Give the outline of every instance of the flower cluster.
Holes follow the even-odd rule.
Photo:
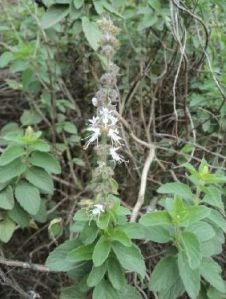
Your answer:
[[[96,114],[93,118],[89,120],[89,125],[87,129],[90,133],[85,146],[86,149],[92,143],[96,143],[97,147],[99,146],[99,141],[105,139],[102,143],[102,147],[104,146],[107,153],[112,159],[118,163],[120,163],[124,161],[123,157],[118,153],[122,143],[122,139],[119,133],[118,123],[118,119],[116,116],[116,104],[119,99],[119,93],[117,87],[117,77],[119,70],[118,66],[113,63],[112,61],[115,51],[115,49],[118,45],[118,41],[115,37],[120,30],[114,25],[110,19],[103,18],[98,24],[103,33],[103,36],[101,42],[102,49],[101,51],[106,61],[106,72],[100,77],[100,86],[94,97],[92,99],[92,103],[96,108]]]

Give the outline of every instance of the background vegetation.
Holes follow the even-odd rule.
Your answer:
[[[0,20],[0,99],[1,151],[9,144],[20,142],[17,158],[26,151],[26,161],[47,171],[49,176],[35,182],[38,192],[30,189],[36,200],[36,206],[28,207],[19,194],[28,192],[28,184],[33,182],[33,174],[27,175],[16,197],[18,210],[13,212],[8,204],[14,181],[23,173],[19,165],[13,165],[11,170],[3,166],[12,161],[10,154],[0,157],[0,183],[6,203],[1,198],[0,211],[1,268],[0,273],[1,285],[0,298],[59,298],[60,288],[71,284],[71,280],[64,274],[48,273],[44,264],[49,252],[74,234],[68,230],[79,207],[79,202],[90,196],[87,187],[90,183],[96,159],[92,149],[84,150],[85,127],[93,112],[91,100],[97,89],[104,62],[98,50],[101,35],[96,23],[103,15],[108,15],[121,30],[119,35],[120,47],[114,59],[120,68],[118,86],[121,96],[118,107],[122,134],[125,143],[123,155],[130,162],[116,167],[115,176],[119,184],[119,192],[123,205],[132,210],[138,201],[144,166],[150,162],[150,150],[155,146],[155,157],[145,178],[147,182],[143,206],[140,215],[160,207],[159,202],[163,193],[179,193],[170,191],[157,192],[160,186],[169,182],[181,182],[188,185],[189,180],[185,173],[184,163],[188,162],[197,169],[204,157],[208,164],[209,171],[223,177],[226,169],[226,95],[225,91],[226,79],[225,70],[226,48],[225,25],[226,6],[223,0],[188,0],[184,1],[170,0],[47,0],[43,1],[45,7],[38,6],[34,1],[17,0],[13,1],[2,0]],[[137,241],[146,260],[147,273],[150,273],[171,244]],[[147,288],[147,283],[141,284],[134,275],[128,275],[128,282],[137,288],[144,298],[154,298],[155,294]],[[226,274],[224,240],[222,236],[219,249],[212,252],[216,261],[222,266],[224,278]],[[218,193],[217,207],[224,216],[225,187],[221,186],[219,192],[215,190],[210,206]],[[208,299],[226,298],[211,290]],[[45,154],[41,158],[37,156],[36,150]],[[28,262],[23,268],[18,261]],[[41,205],[40,193],[44,199]],[[65,295],[62,299],[72,298]],[[30,125],[34,130],[27,129]]]

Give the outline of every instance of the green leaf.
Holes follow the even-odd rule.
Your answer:
[[[56,4],[51,6],[50,6],[46,12],[45,13],[41,21],[41,25],[43,29],[47,29],[56,24],[66,17],[69,13],[69,5],[65,4],[66,5],[60,4]]]
[[[142,278],[144,278],[146,269],[145,268],[145,264],[143,258],[139,249],[134,245],[130,247],[126,247],[121,244],[117,242],[116,242],[112,244],[112,246],[113,250],[118,260],[124,269],[140,274]]]
[[[104,236],[99,239],[94,248],[92,257],[94,265],[97,267],[103,264],[106,259],[107,259],[111,249],[111,244],[110,240],[106,239]]]
[[[161,225],[163,226],[158,226],[146,227],[144,228],[145,234],[145,240],[147,241],[151,241],[159,243],[167,243],[172,240],[172,235],[171,237],[170,231],[166,225]]]
[[[8,216],[16,223],[22,228],[29,226],[30,218],[28,214],[21,208],[17,202],[15,202],[14,208],[12,210],[8,211]]]
[[[30,161],[34,166],[37,166],[43,168],[49,173],[60,174],[61,172],[61,168],[59,162],[51,154],[44,152],[40,152],[36,151],[32,153],[32,155]]]
[[[167,256],[163,258],[162,258],[155,267],[153,273],[152,271],[151,278],[149,284],[149,289],[153,291],[158,292],[164,289],[167,289],[174,285],[176,281],[177,281],[179,277],[179,273],[177,263],[177,258],[174,256]]]
[[[74,221],[83,221],[81,222],[85,221],[89,221],[89,217],[87,212],[85,208],[81,208],[83,209],[78,210],[75,214],[73,218]]]
[[[38,167],[31,167],[30,169],[26,171],[25,176],[26,179],[32,184],[45,192],[50,193],[48,194],[53,194],[53,188],[54,188],[52,179],[46,171]]]
[[[70,122],[64,122],[64,126],[63,127],[65,132],[73,134],[77,134],[77,129],[74,123]]]
[[[89,287],[93,287],[97,285],[103,278],[105,274],[107,267],[106,268],[106,263],[105,263],[98,267],[93,266],[91,271],[88,276],[87,280],[87,284]]]
[[[99,47],[99,43],[102,35],[99,29],[98,28],[96,23],[92,22],[86,17],[82,17],[82,25],[83,31],[87,40],[89,44],[94,50],[95,52]]]
[[[145,232],[144,228],[141,224],[137,223],[134,223],[130,222],[125,224],[117,227],[119,228],[119,229],[126,233],[127,236],[131,239],[139,239],[143,240],[145,237]]]
[[[208,218],[211,222],[224,231],[225,234],[226,232],[226,221],[225,219],[218,211],[211,209],[211,213],[209,214]]]
[[[80,9],[83,5],[84,4],[84,0],[73,0],[73,3],[76,9]]]
[[[86,294],[85,294],[79,290],[78,289],[77,283],[75,286],[72,286],[64,288],[61,291],[60,298],[58,299],[86,299]]]
[[[25,172],[26,168],[26,166],[22,163],[20,159],[19,158],[6,165],[0,167],[0,183],[3,183],[8,181],[18,176],[19,176]]]
[[[46,266],[52,271],[57,271],[55,272],[63,271],[65,272],[70,270],[74,268],[75,267],[75,263],[73,261],[69,261],[66,256],[67,256],[67,254],[80,245],[80,241],[79,243],[78,240],[69,240],[60,245],[51,252],[48,257],[46,261]]]
[[[15,224],[10,218],[6,217],[4,220],[0,221],[0,241],[7,243],[9,241],[13,234],[16,229],[16,225]]]
[[[21,122],[23,126],[35,125],[40,123],[42,121],[42,117],[35,111],[31,110],[24,110],[24,111],[21,117],[20,118],[20,122]]]
[[[43,152],[48,152],[50,151],[50,147],[48,143],[42,140],[38,140],[34,142],[29,146],[34,150],[35,150]]]
[[[182,232],[181,236],[180,236],[183,248],[184,248],[186,256],[187,256],[188,262],[191,269],[195,269],[199,267],[201,263],[201,259],[202,257],[201,255],[200,244],[198,240],[194,234],[189,232]]]
[[[162,290],[158,293],[159,297],[159,299],[170,299],[181,298],[185,291],[183,284],[183,283],[180,277],[179,277],[171,287],[167,289]]]
[[[0,68],[3,68],[7,66],[13,59],[13,53],[11,52],[7,52],[9,51],[5,52],[2,54],[1,53],[0,60]]]
[[[200,205],[201,206],[196,206],[188,208],[188,219],[189,225],[190,225],[199,221],[203,219],[208,217],[211,211],[212,210],[204,206]]]
[[[112,240],[120,242],[122,244],[127,247],[130,247],[132,244],[131,240],[129,238],[126,234],[126,233],[119,229],[114,229],[111,234],[111,238]]]
[[[191,233],[195,234],[199,241],[202,242],[207,241],[211,239],[215,236],[215,232],[211,225],[203,221],[196,222],[198,223],[193,224],[186,229],[186,231],[193,232]]]
[[[9,210],[13,209],[14,205],[14,199],[13,190],[11,186],[8,186],[7,188],[0,192],[0,208],[7,210]]]
[[[225,299],[225,293],[223,294],[221,293],[213,287],[210,287],[208,290],[207,294],[208,298],[209,299]]]
[[[87,261],[92,259],[92,255],[94,248],[92,244],[90,245],[82,245],[70,251],[67,256],[67,259],[72,262],[79,263],[77,262]]]
[[[200,289],[200,274],[199,269],[195,269],[195,270],[190,268],[186,255],[182,252],[179,252],[178,255],[178,263],[179,273],[184,285],[184,287],[191,299],[196,299],[199,293]]]
[[[119,299],[119,297],[118,293],[111,285],[108,281],[104,280],[102,280],[95,288],[93,292],[93,296],[92,299]]]
[[[185,184],[177,182],[173,182],[171,183],[167,183],[161,186],[157,191],[158,193],[165,194],[174,194],[179,196],[185,199],[192,199],[194,196],[190,188]]]
[[[168,225],[172,224],[172,220],[167,211],[152,211],[154,212],[150,212],[141,217],[139,223],[145,226],[152,226],[165,225],[169,224]]]
[[[118,261],[114,258],[110,257],[107,262],[108,276],[111,283],[114,288],[118,290],[122,289],[122,287],[124,287],[126,282],[125,279],[124,273],[122,268]]]
[[[137,299],[143,299],[143,298],[137,290],[136,288],[129,285],[126,285],[120,292],[120,297],[118,298],[122,298]]]
[[[94,221],[90,222],[92,223],[86,223],[85,227],[83,229],[80,233],[80,238],[82,242],[86,245],[91,244],[95,241],[98,235],[99,231]]]
[[[45,223],[47,220],[47,216],[46,201],[41,199],[40,207],[38,213],[32,216],[34,220],[41,223]]]
[[[10,163],[11,162],[25,154],[24,148],[22,146],[14,144],[10,145],[9,145],[2,154],[0,158],[0,166],[3,166]]]
[[[225,293],[226,289],[225,288],[225,283],[222,278],[220,274],[221,272],[221,267],[211,258],[204,258],[201,265],[201,274],[207,282],[208,282],[215,288],[219,291],[223,293]]]
[[[16,186],[15,191],[15,196],[17,200],[23,209],[29,213],[29,214],[34,215],[38,213],[40,206],[41,200],[39,190],[35,187],[28,183],[24,182],[21,182]]]
[[[206,193],[203,199],[202,198],[202,202],[204,202],[214,207],[219,208],[224,214],[224,204],[221,197],[221,193],[220,189],[214,186],[210,186],[207,188],[205,188],[205,193]]]
[[[99,218],[97,222],[97,225],[100,229],[104,229],[103,230],[107,228],[109,224],[110,218],[110,214],[107,212],[103,213],[102,213]]]

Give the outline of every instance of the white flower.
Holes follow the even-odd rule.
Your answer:
[[[120,144],[120,140],[123,139],[119,136],[119,132],[117,128],[115,129],[110,128],[108,132],[108,136],[111,138],[112,142],[113,143]]]
[[[120,164],[120,163],[125,162],[125,161],[122,156],[117,153],[117,150],[119,150],[119,147],[116,148],[112,147],[110,149],[110,154],[112,157],[112,159],[116,161],[116,162]]]
[[[85,146],[85,149],[87,149],[90,144],[90,143],[94,143],[92,142],[97,141],[97,146],[98,144],[98,139],[101,134],[101,131],[99,127],[88,127],[87,130],[92,132],[92,134],[87,137],[88,139],[88,140]]]
[[[89,123],[93,126],[97,126],[98,125],[99,117],[98,116],[96,117],[93,116],[93,118],[88,120]]]
[[[98,100],[95,96],[94,98],[93,96],[92,101],[93,106],[97,107],[98,101]]]
[[[98,216],[105,211],[104,206],[101,204],[96,204],[92,207],[94,207],[91,212],[92,216]]]
[[[99,112],[103,123],[106,128],[107,125],[111,126],[116,124],[117,122],[117,118],[116,118],[112,115],[112,111],[107,108],[106,109],[105,107],[101,109],[100,112]]]

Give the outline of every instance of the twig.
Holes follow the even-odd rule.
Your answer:
[[[7,260],[0,257],[0,264],[11,267],[17,267],[32,270],[42,272],[50,272],[49,268],[43,265],[30,263],[26,262],[23,262],[15,260],[16,261],[11,260]]]
[[[133,209],[130,221],[133,222],[135,222],[137,218],[139,212],[144,202],[144,198],[146,189],[147,182],[147,178],[150,166],[153,161],[155,157],[155,148],[153,144],[152,147],[151,147],[148,155],[144,165],[141,177],[141,181],[139,193],[137,201]]]

